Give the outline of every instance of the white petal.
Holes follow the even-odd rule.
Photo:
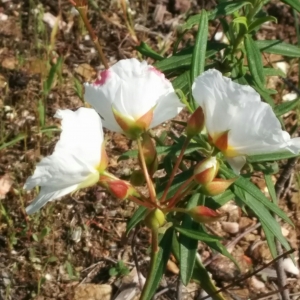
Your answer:
[[[93,184],[97,182],[99,178],[97,168],[101,161],[101,149],[103,141],[103,134],[101,120],[97,113],[93,109],[81,108],[74,112],[69,110],[58,110],[55,116],[62,119],[62,132],[59,140],[52,155],[43,159],[37,164],[36,169],[33,175],[27,179],[24,188],[28,190],[36,186],[41,186],[41,192],[31,205],[28,207],[28,211],[32,213],[44,205],[47,201],[51,201],[75,190],[80,187],[85,187]]]
[[[129,59],[125,60],[121,60],[105,72],[105,76],[103,80],[98,81],[99,84],[91,85],[85,84],[85,99],[97,110],[104,120],[103,123],[107,128],[116,131],[121,131],[119,126],[115,120],[112,111],[113,106],[119,113],[132,120],[137,120],[152,109],[156,107],[154,115],[152,127],[157,125],[177,115],[180,110],[183,106],[177,97],[170,81],[165,78],[163,74],[145,62],[140,62],[136,59]],[[162,108],[164,111],[157,108]]]
[[[61,197],[70,193],[76,190],[77,189],[77,185],[73,185],[75,186],[70,186],[64,189],[56,191],[53,191],[51,187],[42,187],[39,194],[35,199],[30,205],[26,207],[26,213],[30,215],[36,212],[41,208],[49,201],[51,201]]]
[[[229,78],[223,77],[219,71],[212,69],[210,69],[195,79],[195,81],[192,87],[193,96],[196,101],[203,109],[206,120],[206,127],[211,136],[225,131],[231,128],[230,124],[243,107],[249,101],[259,103],[260,99],[259,95],[255,91],[255,90],[248,86],[243,86],[232,82]]]
[[[154,110],[153,117],[150,127],[151,128],[155,127],[160,124],[175,117],[176,116],[180,113],[184,106],[179,100],[175,92],[172,92],[167,95],[162,97],[161,101],[158,101],[158,103]]]
[[[235,173],[238,174],[240,173],[240,171],[245,164],[246,162],[246,157],[244,156],[237,156],[235,157],[226,157],[227,161]]]
[[[115,97],[115,95],[108,95],[104,94],[104,91],[100,85],[97,85],[85,83],[84,85],[85,89],[85,95],[84,97],[87,102],[100,114],[103,119],[103,126],[112,131],[121,132],[123,131],[116,121],[112,110],[112,97]]]
[[[60,139],[56,145],[54,153],[56,154],[65,153],[70,153],[92,167],[99,165],[101,158],[101,148],[103,141],[103,133],[101,119],[94,109],[85,108],[81,107],[77,111],[65,110],[58,110],[54,117],[62,119],[61,125],[62,131]]]
[[[25,190],[29,190],[36,186],[44,186],[53,187],[53,190],[57,190],[71,185],[78,184],[85,180],[91,173],[95,172],[94,169],[85,164],[79,159],[69,153],[61,154],[59,155],[54,153],[54,154],[48,157],[42,159],[40,163],[37,164],[34,174],[28,178],[24,186]]]

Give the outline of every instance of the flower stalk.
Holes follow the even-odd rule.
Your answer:
[[[107,60],[103,52],[102,47],[100,43],[98,38],[94,32],[89,21],[88,22],[87,13],[87,7],[88,7],[85,1],[77,1],[69,0],[70,3],[76,8],[79,13],[88,32],[94,44],[96,49],[105,68],[106,69],[110,68],[109,67]]]
[[[143,150],[141,141],[138,137],[137,142],[138,148],[140,161],[144,175],[149,191],[150,198],[153,203],[156,203],[156,194],[155,190],[154,185],[150,177],[147,167]]]
[[[186,149],[190,141],[190,139],[191,138],[187,137],[183,145],[180,153],[178,157],[176,162],[169,179],[166,187],[160,201],[162,202],[163,204],[166,199],[168,192],[175,177],[177,171],[182,160]]]
[[[156,275],[156,268],[159,251],[158,233],[158,229],[154,229],[150,232],[152,233],[151,254],[150,267],[145,284],[143,288],[140,300],[149,300],[148,296],[151,291],[152,286],[151,286],[153,279]]]

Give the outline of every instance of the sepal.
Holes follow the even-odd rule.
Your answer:
[[[218,195],[222,193],[232,184],[233,184],[236,179],[236,178],[225,180],[226,179],[216,178],[214,180],[209,183],[206,184],[201,186],[200,191],[202,193],[205,195],[210,196],[214,196]]]
[[[187,137],[191,137],[190,138],[198,134],[203,130],[205,123],[205,119],[202,107],[198,107],[190,117],[187,123],[186,130]]]
[[[215,156],[204,159],[203,161],[202,161],[198,163],[194,170],[194,177],[196,182],[203,185],[213,181],[217,174],[219,169],[219,164]]]

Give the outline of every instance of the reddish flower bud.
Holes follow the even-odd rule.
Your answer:
[[[136,195],[138,194],[134,188],[128,182],[115,178],[104,175],[100,175],[100,177],[99,184],[107,189],[112,195],[121,200],[127,199],[129,195]]]
[[[188,210],[188,214],[196,221],[200,223],[208,223],[216,221],[222,217],[223,216],[216,211],[204,206],[198,206]]]
[[[203,130],[205,123],[205,119],[203,111],[201,107],[198,107],[190,117],[187,123],[186,132],[186,133],[188,137],[192,137],[198,134]]]
[[[202,193],[205,195],[211,196],[215,196],[224,192],[236,179],[236,178],[226,180],[224,179],[216,178],[212,181],[204,185],[200,188],[201,193]]]
[[[194,171],[194,177],[196,182],[203,185],[208,183],[212,181],[215,177],[216,176],[219,169],[219,164],[216,158],[217,157],[210,157],[206,159],[205,159],[199,163],[198,164],[195,168]]]
[[[145,217],[144,221],[146,225],[149,229],[157,229],[163,226],[166,222],[164,213],[159,209],[157,208],[147,213],[149,214]]]

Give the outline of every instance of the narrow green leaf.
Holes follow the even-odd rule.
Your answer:
[[[202,231],[195,230],[184,228],[181,226],[174,226],[175,230],[184,235],[193,239],[199,240],[205,242],[214,242],[222,239],[222,238],[215,236],[210,235]]]
[[[294,109],[298,106],[300,102],[300,98],[298,98],[296,99],[291,101],[287,101],[282,103],[278,105],[273,108],[274,112],[275,113],[277,117],[281,116],[286,113],[289,112]]]
[[[61,132],[61,128],[59,128],[56,126],[47,126],[49,127],[45,127],[40,130],[41,133],[58,132]]]
[[[170,227],[165,233],[161,240],[159,245],[159,249],[155,263],[153,274],[156,274],[155,275],[148,279],[150,280],[147,291],[145,291],[144,298],[142,299],[152,299],[152,298],[155,293],[158,286],[163,275],[168,261],[170,256],[172,246],[171,239],[172,241],[173,231],[173,227]]]
[[[265,206],[249,193],[238,186],[234,185],[234,192],[240,200],[244,202],[257,216],[262,224],[266,226],[268,230],[272,233],[287,250],[289,250],[289,245],[286,240],[283,236],[282,234],[280,225],[270,213]],[[269,202],[274,207],[279,208],[273,204],[274,203]],[[288,219],[287,215],[284,219]],[[292,225],[291,221],[288,222]]]
[[[136,48],[139,52],[145,56],[152,58],[159,61],[164,59],[164,57],[159,54],[152,49],[148,44],[142,41],[139,46],[136,46]]]
[[[56,75],[61,69],[63,61],[63,58],[61,57],[60,56],[57,60],[56,64],[53,65],[50,70],[46,81],[44,83],[44,87],[43,92],[46,97],[49,93],[51,89],[55,79]]]
[[[265,180],[267,188],[268,188],[268,191],[272,200],[274,204],[277,204],[277,198],[273,182],[272,180],[272,176],[270,175],[264,175]]]
[[[212,197],[217,203],[221,206],[225,205],[226,203],[234,198],[234,195],[230,189],[227,190],[223,193],[219,195]]]
[[[241,24],[245,26],[246,29],[248,29],[248,27],[247,18],[245,16],[242,16],[238,17],[234,19],[233,18],[233,23]]]
[[[293,154],[292,152],[285,150],[281,151],[280,151],[273,153],[269,153],[253,155],[247,157],[247,161],[250,163],[266,162],[292,158],[294,157],[298,157],[300,155],[298,154]]]
[[[209,274],[206,269],[203,265],[201,261],[200,255],[197,255],[196,260],[196,264],[194,270],[193,277],[192,275],[193,280],[194,280],[200,284],[207,294],[211,296],[213,300],[225,300],[221,293],[216,293],[218,289],[217,288],[212,281]]]
[[[231,1],[220,3],[213,11],[209,12],[208,17],[209,20],[213,20],[220,16],[224,16],[229,15],[237,11],[241,8],[246,5],[251,4],[251,2],[250,1],[246,1],[234,0],[236,1]],[[181,32],[190,29],[195,25],[199,24],[200,18],[201,18],[201,14],[197,14],[199,15],[191,16],[187,21],[180,29]]]
[[[147,212],[147,208],[142,206],[140,206],[134,213],[130,220],[129,221],[127,225],[126,234],[127,236],[131,230],[140,222],[143,220]]]
[[[269,68],[264,68],[264,76],[280,76],[284,78],[286,77],[286,75],[283,71],[279,69]]]
[[[263,64],[261,55],[257,46],[250,35],[246,35],[245,40],[245,48],[248,62],[248,66],[251,74],[253,76],[254,80],[258,86],[259,87],[263,89],[264,89],[264,85],[265,81],[263,70]]]
[[[286,43],[280,40],[258,40],[254,42],[261,52],[263,52],[275,54],[279,54],[285,56],[296,58],[296,57],[300,57],[300,47]]]
[[[277,257],[277,253],[275,241],[275,238],[273,234],[268,228],[265,224],[262,223],[262,227],[264,231],[265,235],[268,245],[270,251],[273,258],[275,259]]]
[[[182,74],[176,77],[172,82],[172,84],[175,90],[178,89],[179,89],[185,94],[187,94],[189,90],[190,80],[190,71],[187,71]]]
[[[215,241],[211,242],[205,242],[209,247],[210,248],[215,250],[231,260],[237,267],[238,269],[240,268],[237,262],[234,258],[229,252],[225,246],[219,241]]]
[[[202,10],[201,13],[198,30],[197,34],[193,53],[192,57],[191,76],[191,82],[204,71],[205,65],[205,56],[207,43],[208,35],[208,18],[206,10]]]
[[[282,2],[287,4],[296,10],[300,13],[300,2],[297,0],[281,0]]]
[[[180,260],[179,258],[180,266],[180,274],[182,282],[186,286],[189,282],[193,273],[194,266],[196,253],[197,251],[198,241],[182,234],[180,234],[179,238],[179,242]],[[199,228],[199,223],[194,222],[189,215],[185,215],[182,223],[182,227],[192,229],[197,231]],[[200,194],[194,194],[190,199],[187,205],[187,209],[193,208],[193,207],[197,206]]]
[[[191,46],[187,48],[182,50],[174,55],[157,62],[153,65],[158,69],[166,74],[180,70],[184,70],[189,69],[192,61],[192,55],[194,50],[194,46]],[[228,45],[225,44],[212,41],[207,41],[206,52],[204,52],[206,58],[209,58],[228,46]]]
[[[253,210],[253,203],[258,203],[264,210],[264,211],[268,212],[269,216],[273,219],[270,214],[266,209],[265,207],[266,207],[276,214],[281,218],[291,225],[293,225],[292,221],[291,221],[283,211],[271,202],[269,200],[255,185],[246,179],[241,176],[234,182],[234,192],[236,195],[236,188],[238,188],[242,191],[244,195],[248,199],[241,199],[244,201],[251,198],[252,199],[256,199],[249,204],[250,201],[247,201],[247,205],[256,213],[260,210],[255,208]],[[220,168],[220,172],[227,178],[233,178],[237,176],[233,173],[233,172],[223,165]]]
[[[271,16],[267,16],[265,17],[261,17],[257,19],[250,24],[248,28],[248,32],[251,33],[251,31],[253,31],[257,29],[258,29],[258,27],[264,23],[269,22],[273,22],[277,23],[277,19],[275,17]]]

